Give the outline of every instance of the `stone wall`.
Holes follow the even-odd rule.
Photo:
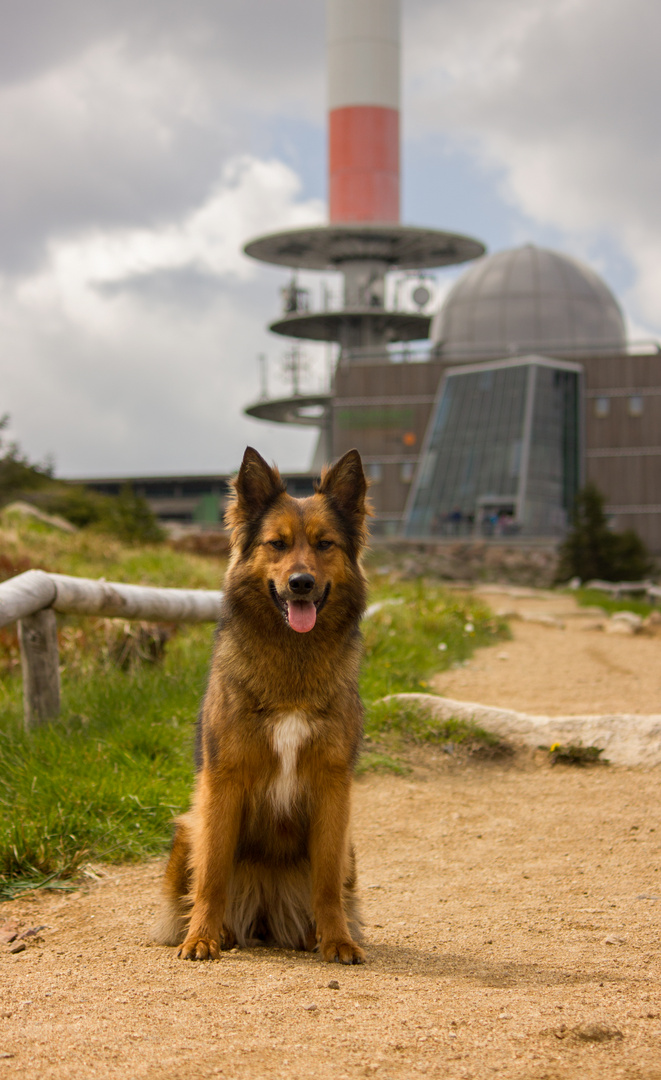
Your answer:
[[[548,587],[553,583],[558,563],[558,551],[556,543],[507,543],[495,541],[433,541],[426,543],[376,539],[372,542],[369,558],[369,567],[377,572],[393,572],[407,578],[426,576],[450,581],[481,582],[506,582],[519,585]]]

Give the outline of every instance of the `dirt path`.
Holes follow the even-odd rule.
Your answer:
[[[477,652],[469,663],[436,676],[431,684],[435,692],[451,698],[549,716],[606,713],[652,714],[661,712],[661,636],[627,635],[606,632],[607,618],[592,609],[579,608],[571,596],[526,590],[498,593],[491,586],[482,596],[495,612],[511,615],[512,640]]]
[[[660,846],[660,772],[474,766],[455,772],[449,763],[445,772],[427,770],[412,780],[374,776],[357,784],[355,830],[359,853],[369,965],[351,969],[322,965],[316,957],[264,949],[226,954],[214,964],[188,964],[174,959],[173,950],[147,946],[161,864],[119,869],[76,896],[47,895],[2,906],[3,919],[23,927],[43,924],[42,940],[13,956],[4,945],[0,957],[0,1055],[0,1071],[26,1078],[117,1077],[196,1078],[217,1076],[255,1078],[377,1077],[406,1079],[418,1073],[444,1079],[504,1076],[524,1080],[587,1077],[661,1077]]]
[[[162,864],[106,869],[104,876],[73,895],[39,894],[0,906],[0,923],[43,928],[17,955],[0,943],[0,1075],[50,1080],[127,1077],[196,1080],[203,1077],[353,1080],[365,1076],[406,1080],[418,1074],[448,1080],[502,1076],[512,1080],[661,1079],[661,1002],[659,936],[661,909],[661,772],[616,768],[582,770],[535,764],[525,754],[507,765],[458,765],[443,754],[404,779],[371,775],[356,784],[355,826],[369,963],[363,969],[324,965],[316,957],[267,949],[228,953],[217,963],[193,964],[176,961],[173,950],[148,945]],[[467,678],[465,697],[480,701],[483,687],[516,708],[568,711],[568,699],[587,709],[591,674],[582,688],[571,685],[569,661],[581,640],[609,649],[609,635],[514,623],[515,640],[479,656],[470,667],[442,677]],[[627,671],[640,696],[626,701],[627,711],[651,711],[661,641],[613,637],[613,661]],[[542,633],[544,660],[559,642],[573,641],[567,668],[557,665],[557,699],[549,695],[548,679],[517,658]],[[656,665],[632,648],[655,646]],[[620,675],[608,693],[620,694]]]

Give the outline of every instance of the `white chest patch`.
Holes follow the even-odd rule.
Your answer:
[[[310,738],[310,728],[302,713],[291,713],[283,716],[275,723],[272,736],[273,749],[279,759],[280,766],[270,791],[270,795],[276,809],[283,813],[289,813],[296,794],[297,784],[297,766],[299,749]]]

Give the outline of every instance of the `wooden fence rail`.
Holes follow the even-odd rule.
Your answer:
[[[655,603],[661,600],[661,587],[650,581],[632,582],[611,582],[599,580],[592,580],[584,583],[584,588],[605,592],[615,599],[619,599],[625,596],[634,596],[639,595],[651,603]]]
[[[181,622],[216,622],[219,616],[222,592],[218,591],[147,587],[87,579],[35,570],[31,570],[0,584],[0,628],[17,620],[23,677],[24,721],[27,731],[58,716],[60,709],[59,659],[55,612],[152,621]]]
[[[222,591],[147,587],[88,579],[34,570],[30,570],[0,584],[0,627],[18,621],[24,701],[24,723],[27,730],[58,716],[60,709],[59,658],[55,612],[150,621],[183,622],[215,622],[219,618]],[[652,582],[618,583],[593,581],[587,583],[588,587],[602,590],[616,597],[638,593],[644,594],[653,603],[661,599],[661,588]]]

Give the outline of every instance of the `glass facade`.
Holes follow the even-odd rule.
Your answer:
[[[447,370],[430,423],[406,517],[405,534],[416,537],[466,535],[487,536],[502,535],[555,536],[563,534],[579,483],[579,419],[580,365],[539,358],[521,358]]]

